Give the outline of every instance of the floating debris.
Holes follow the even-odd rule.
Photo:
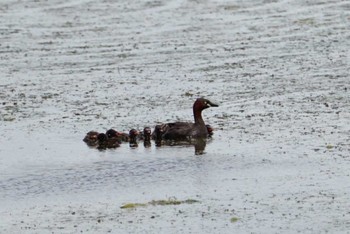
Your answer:
[[[161,206],[171,205],[190,204],[197,203],[200,201],[193,199],[182,200],[170,199],[168,200],[153,200],[147,203],[128,203],[120,207],[122,209],[127,209],[140,207],[144,207],[150,205],[156,206],[157,205],[163,205]]]

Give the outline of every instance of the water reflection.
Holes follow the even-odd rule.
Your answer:
[[[212,139],[211,135],[207,138],[193,138],[181,140],[164,140],[160,138],[154,140],[155,147],[168,146],[193,146],[195,150],[195,155],[201,155],[205,153],[205,149],[207,142]],[[93,138],[92,140],[94,144],[89,144],[91,143],[85,139],[91,136],[88,135],[91,133],[98,133],[90,131],[87,135],[83,140],[90,148],[96,148],[101,151],[105,151],[107,149],[118,148],[122,145],[122,141],[115,137],[108,138],[107,134],[99,133],[97,137],[98,139]],[[139,147],[139,143],[143,144],[144,148],[152,148],[152,144],[150,136],[148,137],[143,136],[139,137],[138,130],[132,129],[129,133],[129,146],[131,149],[135,149]],[[99,138],[103,135],[103,139]]]
[[[152,144],[151,145],[151,141],[146,141],[145,139],[144,144],[145,149],[146,148],[150,148]]]
[[[157,147],[161,147],[162,145],[171,146],[189,146],[193,145],[195,150],[195,155],[201,155],[205,153],[205,149],[207,141],[207,139],[203,138],[198,138],[196,139],[192,139],[188,141],[155,141],[156,148]]]
[[[195,149],[195,155],[200,155],[204,154],[204,152],[206,145],[206,139],[199,138],[201,139],[197,139],[194,145]]]

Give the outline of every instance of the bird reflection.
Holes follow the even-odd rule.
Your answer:
[[[195,151],[195,155],[202,155],[205,153],[205,149],[207,141],[207,139],[203,138],[195,138],[197,139],[193,139],[186,141],[156,141],[156,145],[157,147],[166,146],[194,146]]]
[[[195,140],[197,141],[194,143],[195,151],[195,155],[200,155],[204,154],[204,152],[206,145],[206,139],[200,138]]]

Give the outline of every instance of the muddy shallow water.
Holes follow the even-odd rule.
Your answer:
[[[350,3],[343,1],[192,1],[188,0],[154,1],[19,1],[5,0],[0,5],[0,88],[0,232],[9,233],[107,233],[279,233],[283,232],[294,233],[347,232],[350,228],[349,218],[350,114],[349,56],[350,46]],[[203,112],[205,121],[216,129],[213,139],[207,144],[204,155],[195,155],[193,146],[158,147],[144,148],[142,143],[134,150],[126,144],[120,148],[102,152],[88,147],[81,141],[88,130],[104,131],[112,127],[123,131],[175,120],[192,120],[192,103],[198,96],[204,96],[220,104],[219,108],[211,108]],[[200,203],[163,206],[150,206],[133,209],[120,209],[122,205],[128,203],[144,203],[163,199],[195,199]]]

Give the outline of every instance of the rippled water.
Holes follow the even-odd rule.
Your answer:
[[[348,208],[349,204],[350,105],[349,96],[350,4],[346,1],[236,1],[214,0],[199,1],[185,0],[155,1],[17,1],[5,0],[0,6],[0,233],[77,233],[81,232],[100,233],[262,233],[300,232],[305,233],[346,232],[350,229]],[[214,139],[207,144],[204,155],[195,155],[194,146],[170,146],[132,149],[125,145],[118,149],[101,152],[86,146],[81,140],[89,130],[103,131],[112,128],[123,131],[170,121],[192,121],[192,102],[199,96],[204,96],[220,104],[218,108],[203,111],[205,121],[215,128]],[[144,203],[163,199],[197,199],[199,203],[174,206],[150,206],[127,210],[120,209],[121,205],[127,203]]]
[[[10,148],[4,150],[4,155],[8,155],[7,159],[2,159],[8,163],[3,165],[0,186],[4,198],[15,201],[43,196],[71,193],[82,193],[89,191],[109,190],[122,191],[131,187],[140,187],[171,182],[170,187],[185,185],[187,180],[192,180],[200,174],[204,173],[204,167],[209,166],[213,163],[211,157],[203,157],[209,155],[215,156],[220,149],[215,149],[215,143],[210,142],[208,146],[209,150],[204,156],[195,156],[194,151],[194,146],[167,146],[157,147],[153,144],[151,148],[145,148],[141,141],[138,148],[130,148],[127,144],[123,144],[120,148],[103,151],[87,147],[81,140],[73,137],[68,139],[60,139],[55,135],[50,134],[45,136],[38,136],[28,142],[26,136],[17,138],[22,145],[17,147],[17,152],[13,152],[13,146],[7,146]],[[36,153],[31,149],[37,149]]]

